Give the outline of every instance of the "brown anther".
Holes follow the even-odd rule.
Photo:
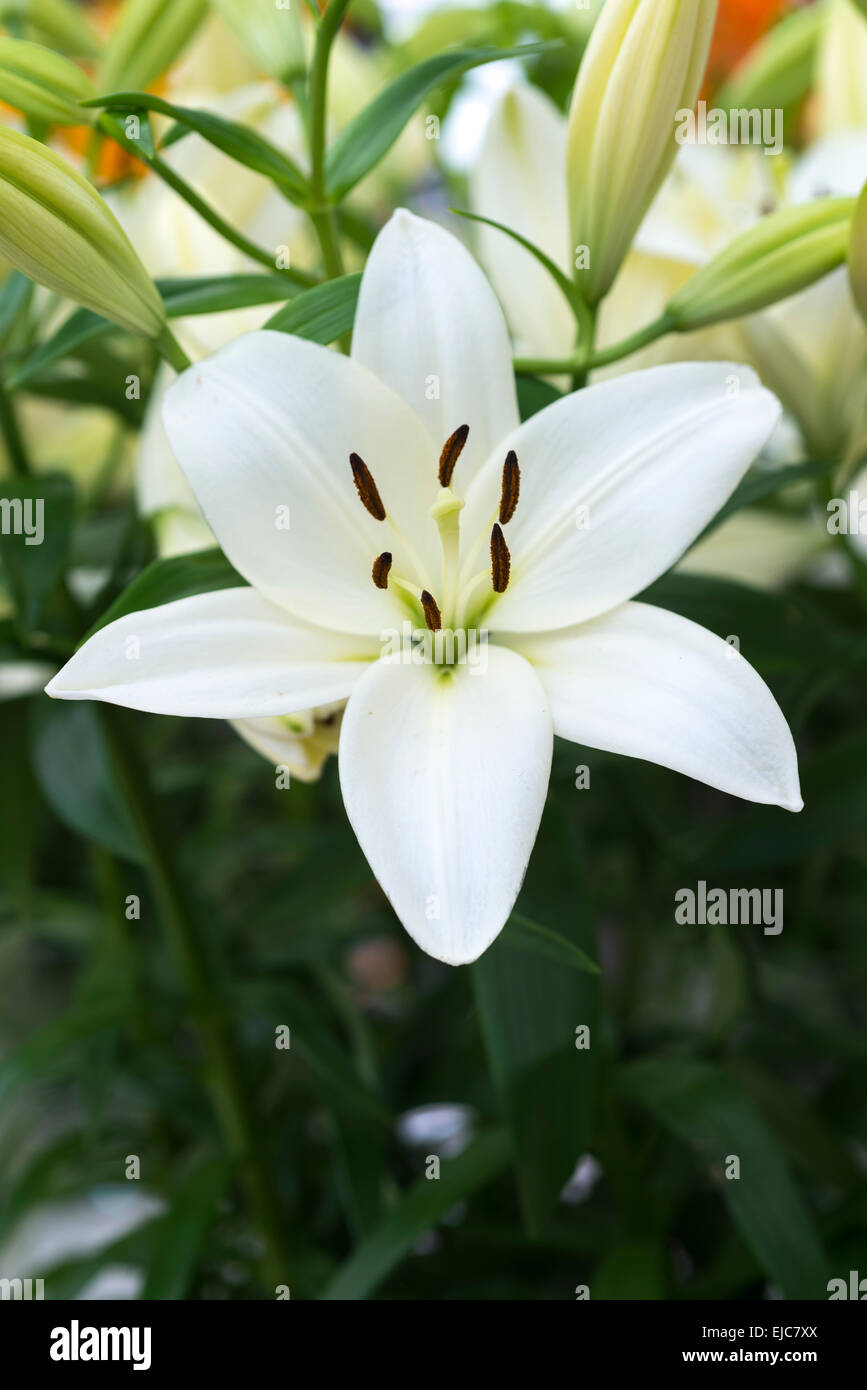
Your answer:
[[[503,467],[501,496],[499,514],[499,521],[502,526],[510,521],[514,514],[518,504],[520,491],[520,472],[517,457],[514,451],[509,451]]]
[[[357,453],[351,453],[350,462],[354,482],[361,502],[370,515],[380,522],[386,519],[386,511],[371,472]]]
[[[510,554],[500,526],[496,523],[492,529],[490,546],[492,570],[492,585],[495,593],[503,593],[507,589],[510,575]]]
[[[439,631],[442,627],[442,619],[440,610],[435,600],[428,590],[424,590],[421,594],[421,602],[424,613],[426,624],[429,630],[434,631]]]
[[[388,552],[384,552],[373,562],[372,573],[372,578],[375,585],[378,589],[384,590],[388,588],[388,579],[393,559],[392,553]]]
[[[445,444],[440,457],[438,478],[441,487],[449,488],[455,467],[466,443],[469,432],[469,426],[464,424],[454,431]]]

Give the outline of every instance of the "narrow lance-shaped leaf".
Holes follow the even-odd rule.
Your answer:
[[[730,1209],[741,1235],[763,1268],[787,1299],[825,1298],[827,1273],[824,1254],[809,1213],[791,1178],[775,1138],[738,1082],[721,1068],[686,1059],[653,1059],[628,1066],[621,1079],[622,1089],[637,1102],[651,1110],[664,1125],[693,1148]]]
[[[326,185],[329,196],[337,201],[358,183],[387,153],[425,97],[440,84],[456,78],[471,68],[506,58],[531,57],[558,46],[547,42],[510,48],[492,49],[483,48],[448,51],[425,60],[396,79],[345,128],[330,147],[326,161]]]
[[[288,196],[295,200],[303,200],[306,194],[306,183],[303,174],[294,161],[253,129],[211,112],[179,106],[147,92],[128,90],[94,98],[82,105],[102,107],[106,111],[143,111],[154,112],[170,117],[178,123],[167,135],[161,145],[166,149],[190,130],[196,133],[234,160],[269,178]]]

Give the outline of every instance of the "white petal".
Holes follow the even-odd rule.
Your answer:
[[[154,713],[231,719],[283,715],[346,698],[379,648],[367,639],[315,629],[299,624],[251,589],[238,588],[193,596],[117,619],[90,638],[45,688],[50,696],[67,699],[94,699]]]
[[[782,411],[749,368],[718,362],[666,365],[624,376],[565,397],[528,420],[496,453],[476,479],[462,520],[467,537],[484,530],[499,491],[503,451],[511,446],[517,452],[521,474],[520,502],[505,532],[512,558],[512,578],[505,594],[493,603],[485,620],[493,630],[542,631],[589,619],[629,599],[672,566],[723,504],[775,428]]]
[[[629,603],[604,617],[572,629],[520,639],[520,650],[533,663],[550,701],[556,734],[574,742],[658,763],[733,795],[795,811],[802,809],[795,746],[785,718],[767,686],[744,658],[728,643],[681,616],[641,603]]]
[[[470,425],[470,437],[458,466],[456,482],[460,491],[498,442],[519,423],[509,340],[503,312],[491,287],[469,252],[453,235],[433,223],[399,209],[377,237],[364,272],[353,333],[352,354],[403,397],[425,423],[437,451],[461,424]]]
[[[407,931],[428,954],[453,965],[474,961],[499,934],[517,897],[544,806],[552,752],[551,720],[544,694],[530,666],[513,652],[493,647],[486,650],[487,664],[455,666],[448,676],[432,665],[403,665],[381,660],[366,673],[350,699],[343,720],[339,752],[341,786],[349,818],[368,861]]]
[[[261,593],[302,619],[345,631],[375,633],[394,623],[395,600],[375,588],[370,578],[372,561],[386,548],[394,553],[397,573],[407,569],[390,527],[370,517],[357,498],[348,457],[357,451],[369,466],[386,507],[427,557],[434,575],[439,541],[427,510],[436,494],[436,459],[422,425],[403,402],[359,364],[312,342],[265,330],[243,336],[185,372],[167,392],[163,414],[168,439],[210,525],[232,563]]]
[[[335,705],[307,711],[300,711],[294,715],[261,719],[233,720],[231,725],[246,743],[275,766],[288,771],[292,779],[304,782],[314,782],[320,777],[328,755],[337,753],[342,705]]]
[[[546,94],[526,82],[510,88],[497,103],[491,115],[478,158],[469,176],[472,211],[513,229],[544,251],[561,269],[568,270],[568,219],[565,173],[566,119]],[[574,348],[576,332],[574,317],[564,297],[546,270],[531,254],[503,232],[481,225],[476,228],[481,259],[489,274],[512,327],[521,354],[562,356]]]

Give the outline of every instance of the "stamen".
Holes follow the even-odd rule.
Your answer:
[[[492,573],[492,584],[494,592],[500,594],[506,591],[509,582],[510,572],[510,554],[501,529],[499,525],[495,524],[492,531],[490,544]]]
[[[445,444],[440,457],[438,474],[440,486],[445,489],[449,487],[456,464],[466,443],[469,432],[469,426],[464,424],[454,431]]]
[[[384,590],[388,588],[388,583],[389,573],[392,567],[393,557],[391,552],[384,552],[373,562],[372,573],[372,578],[375,585],[378,589]]]
[[[428,590],[424,590],[421,594],[421,602],[427,627],[432,631],[436,631],[442,629],[442,619],[440,610],[435,600]]]
[[[508,452],[503,468],[501,497],[499,513],[499,521],[501,525],[507,524],[513,516],[517,507],[520,493],[520,472],[517,457],[514,451]]]
[[[370,470],[358,454],[353,453],[349,456],[354,482],[361,502],[370,515],[380,522],[386,519],[386,511]]]

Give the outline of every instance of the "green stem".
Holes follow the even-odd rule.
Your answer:
[[[191,365],[191,361],[171,330],[166,323],[161,334],[155,341],[155,345],[162,358],[178,372],[183,372]]]
[[[310,215],[321,246],[323,261],[329,279],[337,278],[344,273],[335,212],[327,197],[325,178],[328,71],[331,49],[351,0],[331,0],[317,25],[314,49],[309,76],[310,183],[312,206]]]
[[[317,278],[303,271],[277,265],[275,255],[252,242],[228,223],[211,207],[156,153],[150,154],[138,143],[127,138],[120,123],[106,112],[100,118],[99,127],[149,168],[172,189],[226,240],[251,259],[306,289],[318,283]]]
[[[195,1018],[203,1041],[212,1098],[228,1144],[246,1190],[254,1220],[267,1243],[262,1274],[271,1288],[290,1282],[279,1206],[256,1132],[248,1092],[218,992],[211,960],[204,947],[199,922],[186,879],[175,860],[173,838],[166,830],[145,767],[138,756],[122,713],[110,705],[99,710],[115,774],[145,854],[157,902],[185,975]]]
[[[328,70],[331,48],[351,0],[331,0],[318,23],[309,77],[310,131],[310,149],[311,159],[310,184],[314,203],[319,206],[324,202],[325,186],[326,123]]]
[[[597,326],[598,308],[587,304],[580,299],[575,301],[574,307],[579,333],[577,356],[582,366],[572,374],[572,391],[581,389],[586,386],[595,344]]]
[[[547,375],[571,374],[585,369],[590,370],[621,360],[669,333],[677,331],[673,321],[666,313],[661,317],[621,342],[601,351],[593,352],[589,362],[584,362],[578,353],[562,359],[540,358],[517,358],[514,362],[515,371],[520,374]]]
[[[0,380],[0,431],[6,446],[13,472],[20,476],[27,476],[32,473],[25,445],[20,430],[14,403],[4,384]]]

